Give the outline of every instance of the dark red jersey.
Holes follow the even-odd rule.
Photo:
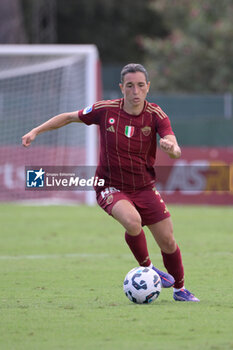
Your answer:
[[[158,133],[161,138],[167,135],[174,135],[168,116],[162,110],[158,105],[145,101],[144,109],[140,115],[131,115],[123,110],[124,99],[100,101],[91,106],[79,111],[79,119],[88,125],[95,124],[99,125],[100,133],[100,149],[99,164],[95,175],[105,180],[105,187],[114,187],[117,189],[129,192],[145,188],[155,182],[155,172],[154,167],[156,156],[156,149],[157,145],[156,134]]]

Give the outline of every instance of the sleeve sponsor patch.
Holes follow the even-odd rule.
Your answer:
[[[83,115],[85,115],[91,112],[93,108],[93,105],[89,106],[87,106],[83,111]]]

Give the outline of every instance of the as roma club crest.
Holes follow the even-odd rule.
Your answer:
[[[125,135],[129,138],[131,138],[133,136],[135,128],[132,126],[125,126]]]
[[[149,136],[151,132],[151,127],[150,126],[146,126],[141,129],[141,130],[144,136]]]
[[[112,203],[113,201],[113,195],[109,195],[106,200],[106,201],[108,205]]]

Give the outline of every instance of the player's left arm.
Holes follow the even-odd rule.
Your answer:
[[[160,139],[160,147],[164,152],[168,154],[170,158],[180,158],[181,154],[181,150],[179,146],[176,138],[175,135],[167,135]]]

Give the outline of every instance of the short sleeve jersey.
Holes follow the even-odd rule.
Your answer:
[[[154,167],[156,156],[156,152],[157,142],[156,137],[157,133],[161,137],[174,134],[168,117],[158,105],[145,101],[144,108],[140,115],[131,115],[124,111],[123,107],[124,99],[100,101],[91,106],[79,111],[79,117],[81,121],[88,125],[95,124],[99,126],[100,134],[100,148],[99,163],[96,171],[96,175],[100,179],[105,179],[105,187],[111,187],[128,192],[139,190],[148,187],[155,182],[155,172]]]

